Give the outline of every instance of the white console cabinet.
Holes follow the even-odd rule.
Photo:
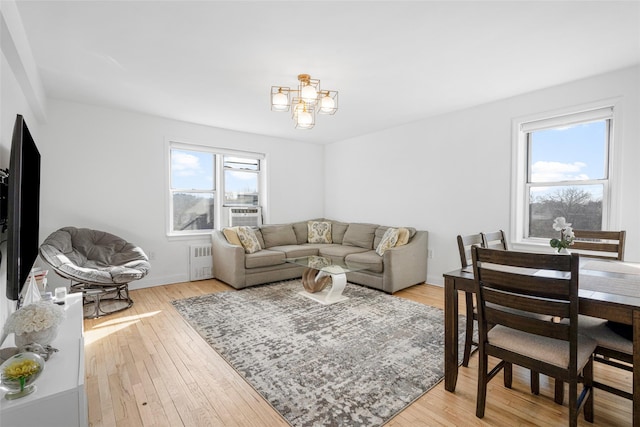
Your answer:
[[[53,354],[46,363],[44,371],[35,383],[37,390],[28,396],[14,400],[7,400],[3,397],[4,391],[0,397],[0,426],[5,427],[34,427],[38,426],[55,427],[88,426],[87,400],[84,382],[84,348],[82,295],[79,293],[67,295],[65,304],[66,318],[60,326],[57,337],[51,345],[60,351]],[[13,334],[6,341],[5,346],[13,346]]]

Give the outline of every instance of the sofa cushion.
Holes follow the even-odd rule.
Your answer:
[[[307,221],[300,221],[302,222],[297,222],[292,224],[298,245],[306,243],[308,240],[308,228]]]
[[[380,242],[376,247],[376,252],[379,256],[383,256],[386,251],[387,250],[394,247],[398,239],[398,229],[389,227],[385,232]]]
[[[253,268],[270,266],[277,265],[285,263],[285,256],[283,252],[270,250],[271,249],[265,249],[253,253],[249,253],[245,255],[245,268]]]
[[[319,248],[319,255],[333,258],[344,259],[347,255],[357,253],[364,252],[368,249],[353,246],[349,246],[332,244],[330,245],[324,245]]]
[[[242,246],[242,244],[238,236],[237,231],[238,227],[227,227],[229,228],[224,228],[222,231],[225,237],[230,244],[238,246]]]
[[[332,225],[332,239],[333,243],[342,244],[343,242],[344,235],[349,225],[348,223],[341,222],[335,221],[331,221]]]
[[[268,249],[274,251],[279,251],[284,253],[286,258],[297,258],[302,257],[313,256],[318,255],[318,248],[316,247],[304,245],[285,245],[281,246],[275,246]]]
[[[308,243],[323,243],[328,244],[332,243],[331,222],[325,221],[308,221]]]
[[[346,231],[342,243],[344,245],[354,246],[369,249],[373,249],[373,243],[376,229],[380,226],[374,224],[358,223],[350,223]]]
[[[259,242],[254,231],[251,227],[243,226],[239,226],[237,232],[238,236],[241,243],[247,254],[251,254],[260,251],[262,247]]]
[[[368,266],[367,271],[378,273],[383,273],[383,257],[379,256],[375,251],[371,250],[365,252],[350,254],[345,257],[345,262],[352,262]]]
[[[297,240],[292,224],[287,224],[285,225],[270,225],[259,227],[265,244],[264,248],[268,248],[276,246],[289,245],[297,245]]]

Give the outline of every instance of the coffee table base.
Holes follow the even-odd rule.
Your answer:
[[[318,292],[312,293],[305,291],[300,291],[299,294],[325,305],[328,305],[344,301],[349,299],[348,297],[341,295],[346,285],[346,274],[342,273],[336,274],[329,274],[320,270],[316,277],[316,281],[330,275],[331,279],[332,285]]]

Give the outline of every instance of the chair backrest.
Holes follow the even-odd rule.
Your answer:
[[[482,247],[487,248],[495,249],[508,250],[508,248],[506,236],[503,230],[499,230],[494,232],[482,233],[481,232],[483,243]]]
[[[570,251],[580,253],[584,256],[594,258],[624,260],[624,252],[626,231],[604,231],[578,230],[574,229],[575,239],[573,243],[569,248]]]
[[[466,236],[458,235],[457,238],[459,252],[461,263],[461,267],[464,268],[472,265],[471,252],[471,246],[483,246],[483,241],[481,233],[477,234],[467,235]]]
[[[578,275],[579,261],[579,254],[564,255],[528,253],[472,247],[472,257],[478,306],[479,338],[480,344],[491,348],[491,343],[488,339],[489,325],[500,325],[528,333],[570,342],[569,372],[575,372],[577,364]],[[540,316],[560,317],[569,321],[557,323],[546,320]]]

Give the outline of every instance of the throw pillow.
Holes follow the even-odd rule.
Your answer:
[[[308,221],[308,243],[332,243],[331,226],[331,222],[315,221]]]
[[[238,236],[238,227],[229,227],[222,230],[225,237],[230,244],[238,246],[242,246],[242,244]]]
[[[259,242],[254,231],[251,227],[245,226],[240,226],[237,231],[238,237],[246,253],[251,254],[260,251],[261,247]]]
[[[401,246],[407,244],[409,240],[410,233],[408,229],[403,227],[402,227],[398,229],[398,239],[395,246]]]
[[[385,251],[395,246],[398,239],[398,229],[389,227],[385,232],[381,241],[376,249],[376,253],[381,256],[384,256]]]

